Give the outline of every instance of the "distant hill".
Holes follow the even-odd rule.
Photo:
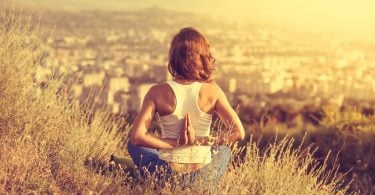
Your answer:
[[[128,11],[86,10],[79,11],[75,10],[63,10],[44,9],[33,14],[37,16],[40,15],[41,17],[40,21],[38,17],[34,17],[36,23],[41,23],[43,28],[45,28],[49,31],[51,29],[55,29],[53,35],[77,33],[82,34],[89,32],[96,33],[101,31],[102,29],[120,31],[125,30],[130,28],[139,30],[143,32],[156,28],[168,32],[173,32],[181,27],[188,26],[193,26],[201,29],[214,28],[222,28],[231,24],[205,17],[196,14],[190,13],[177,12],[157,7],[149,7],[144,9],[132,11]]]
[[[156,1],[142,0],[132,1],[134,0],[108,0],[104,1],[100,0],[52,0],[54,1],[48,0],[18,0],[17,2],[21,4],[40,6],[45,7],[52,8],[65,9],[63,8],[73,9],[88,10],[92,9],[107,10],[128,10],[141,9],[152,6],[156,6],[170,8],[181,9],[185,8],[186,9],[196,10],[198,5],[199,5],[200,1],[195,0],[191,1],[187,4],[183,4],[181,0],[174,1],[160,0]]]
[[[153,6],[161,7],[176,11],[198,12],[210,15],[218,16],[235,21],[245,22],[249,21],[257,23],[266,24],[277,25],[305,32],[336,32],[340,33],[345,32],[355,35],[366,36],[370,33],[375,33],[375,23],[373,19],[375,17],[375,13],[372,9],[375,5],[373,1],[344,1],[340,2],[319,0],[311,1],[287,0],[283,1],[267,0],[235,0],[231,1],[217,0],[191,0],[187,2],[182,0],[159,0],[155,1],[145,0],[108,0],[104,1],[100,0],[16,0],[17,4],[32,5],[30,6],[58,9],[81,10],[123,11],[126,10],[138,10]],[[1,0],[0,5],[6,2],[12,2],[12,0]]]

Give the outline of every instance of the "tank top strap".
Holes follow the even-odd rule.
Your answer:
[[[166,82],[172,89],[172,90],[176,96],[176,91],[178,91],[177,87],[178,89],[178,86],[176,86],[176,82],[175,82],[172,80]]]
[[[181,90],[176,82],[172,80],[166,82],[171,88],[175,96],[176,100],[176,104],[174,112],[177,112],[175,111],[180,110],[179,105],[180,105],[179,103],[184,97],[184,95],[183,95]]]
[[[204,83],[198,82],[194,82],[196,83],[193,83],[192,91],[191,91],[194,96],[196,101],[198,100],[199,93],[201,88],[203,84]]]

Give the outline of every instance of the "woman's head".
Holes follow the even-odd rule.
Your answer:
[[[169,58],[168,69],[172,76],[179,79],[201,81],[212,81],[212,72],[214,69],[214,59],[211,54],[209,50],[209,44],[206,38],[200,33],[195,29],[191,27],[187,27],[180,30],[180,31],[172,40],[170,49],[169,54]]]

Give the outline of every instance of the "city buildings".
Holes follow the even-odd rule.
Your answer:
[[[216,81],[223,88],[234,106],[240,102],[242,106],[249,106],[262,108],[292,103],[298,110],[310,105],[318,106],[330,100],[341,106],[347,100],[355,100],[359,102],[372,102],[375,92],[375,39],[366,38],[360,45],[352,43],[351,38],[333,38],[326,34],[296,37],[292,32],[270,27],[260,27],[248,25],[237,25],[210,23],[210,19],[199,19],[195,24],[209,39],[213,55],[217,59],[215,75]],[[72,88],[72,93],[80,102],[84,102],[92,93],[93,87],[98,89],[93,96],[98,107],[105,107],[117,114],[124,114],[137,111],[147,90],[155,83],[161,83],[171,78],[167,70],[167,63],[169,44],[173,35],[177,31],[179,26],[187,23],[188,18],[177,15],[171,19],[167,13],[159,12],[152,12],[145,17],[145,12],[139,12],[123,13],[123,17],[115,16],[122,19],[113,24],[109,23],[105,28],[97,28],[104,25],[99,20],[97,26],[86,26],[83,20],[82,26],[75,25],[74,32],[63,31],[56,35],[49,36],[47,53],[36,76],[37,80],[42,81],[55,74],[74,75],[76,81]],[[59,25],[69,29],[69,20]],[[106,17],[111,17],[111,13],[106,13]],[[192,21],[197,16],[191,15]]]

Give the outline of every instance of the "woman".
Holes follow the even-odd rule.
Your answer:
[[[189,175],[188,181],[193,183],[200,178],[204,179],[206,184],[215,185],[226,170],[229,163],[231,153],[229,148],[223,145],[213,146],[210,136],[210,128],[212,121],[212,114],[216,113],[225,126],[225,133],[214,139],[220,144],[231,143],[244,138],[245,134],[243,126],[236,113],[230,105],[225,95],[220,87],[212,81],[212,72],[214,68],[214,59],[209,50],[209,44],[206,38],[192,27],[184,28],[173,38],[170,49],[168,69],[174,80],[152,86],[145,96],[142,106],[133,124],[128,145],[128,151],[143,176],[148,172],[153,174],[161,166],[167,175],[178,173],[184,176]],[[157,113],[162,127],[162,137],[157,137],[147,132],[148,127]]]

